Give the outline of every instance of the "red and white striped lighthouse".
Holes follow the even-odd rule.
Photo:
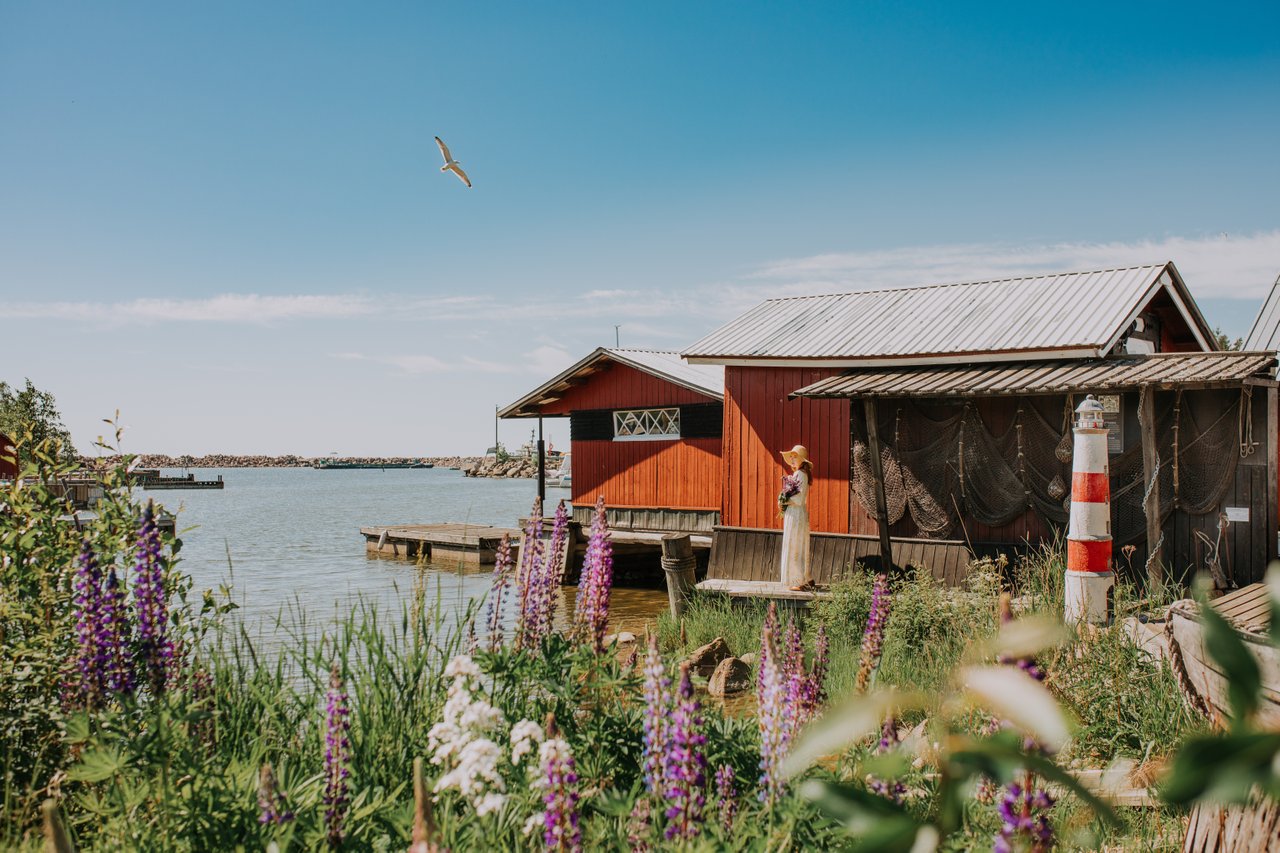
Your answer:
[[[1107,428],[1103,418],[1103,407],[1093,395],[1088,395],[1076,410],[1078,415],[1074,430],[1073,471],[1067,549],[1067,568],[1065,582],[1065,618],[1069,622],[1105,623],[1109,617],[1108,595],[1114,582],[1111,566],[1112,542],[1110,523],[1110,500]]]

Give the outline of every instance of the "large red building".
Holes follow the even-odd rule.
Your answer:
[[[968,551],[1002,550],[1051,537],[1065,525],[1070,478],[1070,412],[1088,392],[1103,397],[1111,424],[1113,523],[1117,546],[1135,544],[1134,566],[1144,565],[1148,539],[1162,543],[1161,559],[1178,571],[1207,561],[1202,532],[1248,576],[1259,575],[1276,550],[1276,393],[1270,353],[1217,353],[1214,335],[1171,262],[1127,269],[768,300],[682,351],[689,363],[725,368],[722,522],[712,554],[712,573],[746,580],[776,580],[779,519],[775,501],[784,467],[779,452],[799,443],[807,446],[816,470],[809,501],[819,579],[871,554],[940,561],[934,573],[954,582],[967,564]],[[1141,500],[1153,478],[1159,500]],[[1224,543],[1220,517],[1233,517]]]
[[[604,496],[612,528],[632,530],[710,532],[720,519],[723,400],[723,368],[687,364],[674,352],[609,348],[600,348],[499,412],[501,418],[569,417],[571,440],[572,496],[576,521],[584,523],[598,496]]]

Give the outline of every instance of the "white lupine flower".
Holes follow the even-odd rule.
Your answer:
[[[446,666],[444,672],[445,677],[452,678],[465,677],[474,678],[478,678],[481,674],[479,667],[475,664],[469,655],[456,655]]]
[[[508,799],[505,795],[497,793],[489,793],[480,797],[475,803],[475,811],[478,816],[484,816],[494,812],[501,811],[505,806]]]
[[[536,831],[543,828],[545,821],[545,812],[536,812],[527,819],[522,829],[522,834],[528,836],[532,834]]]
[[[519,764],[525,755],[533,751],[535,743],[541,743],[544,737],[543,728],[534,722],[529,720],[520,720],[511,728],[511,764]]]

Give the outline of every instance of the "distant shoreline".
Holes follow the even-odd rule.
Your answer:
[[[393,456],[384,457],[344,456],[305,457],[296,455],[269,456],[265,455],[208,454],[200,456],[157,454],[139,454],[134,457],[134,466],[144,468],[206,469],[211,468],[292,468],[309,467],[318,462],[334,462],[360,464],[401,464],[426,462],[440,468],[460,468],[479,464],[483,458],[479,456],[417,456],[413,457]],[[81,457],[81,463],[88,468],[106,467],[119,462],[121,457]]]

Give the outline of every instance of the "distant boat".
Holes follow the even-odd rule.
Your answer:
[[[311,463],[312,469],[320,470],[376,469],[380,470],[391,469],[430,469],[434,467],[434,463],[428,462],[373,462],[369,463],[321,460]]]
[[[564,453],[560,467],[557,472],[546,479],[546,485],[554,487],[570,488],[572,484],[571,465],[571,454]]]

